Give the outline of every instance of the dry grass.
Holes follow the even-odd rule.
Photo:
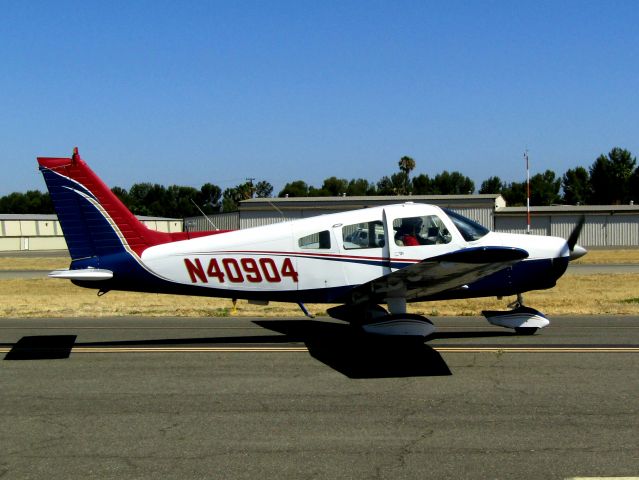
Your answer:
[[[0,317],[58,317],[71,316],[88,317],[133,315],[154,316],[231,316],[232,303],[228,299],[120,292],[111,292],[98,298],[95,291],[79,288],[64,280],[38,279],[16,279],[12,280],[0,280]],[[639,274],[585,275],[574,275],[566,274],[554,289],[527,293],[525,297],[526,303],[539,309],[549,315],[572,314],[639,314]],[[419,303],[410,305],[410,311],[427,315],[479,315],[482,309],[504,309],[506,304],[515,298],[503,299],[477,299]],[[275,302],[265,306],[250,305],[245,301],[238,301],[236,316],[275,316],[279,317],[300,316],[301,312],[296,305]],[[311,313],[324,316],[328,305],[313,304],[307,306]]]
[[[586,255],[574,263],[585,264],[639,264],[639,249],[616,249],[612,250],[589,250],[587,255]]]
[[[236,314],[232,312],[231,300],[214,298],[120,292],[111,292],[102,297],[97,297],[95,291],[79,288],[67,281],[46,279],[0,279],[0,317],[50,317],[79,316],[84,317],[138,315],[151,316],[225,316],[233,314],[244,316],[301,316],[299,308],[295,305],[274,302],[267,306],[250,305],[245,301],[238,301]],[[583,275],[573,275],[567,273],[554,289],[528,293],[525,297],[526,303],[543,311],[549,315],[568,314],[639,314],[639,274]],[[513,298],[498,300],[494,298],[419,303],[410,305],[410,311],[427,315],[478,315],[483,309],[503,309]],[[50,270],[68,267],[69,257],[0,257],[0,270]],[[623,250],[593,250],[579,262],[586,264],[639,263],[639,249]],[[317,315],[325,315],[328,305],[306,305],[310,312]]]
[[[70,261],[70,257],[66,256],[60,256],[58,257],[0,257],[0,271],[15,270],[23,270],[27,271],[36,270],[48,270],[65,269],[69,267]]]

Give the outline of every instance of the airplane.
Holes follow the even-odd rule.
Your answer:
[[[577,243],[583,224],[583,217],[567,240],[556,237],[494,232],[454,211],[427,204],[409,202],[323,215],[242,230],[167,233],[151,230],[139,221],[84,162],[75,147],[71,158],[38,157],[39,167],[51,196],[71,257],[70,268],[51,272],[49,277],[70,280],[76,285],[97,290],[99,296],[113,290],[219,297],[265,304],[272,301],[297,303],[305,314],[311,317],[304,303],[337,304],[326,311],[331,317],[348,322],[365,334],[426,337],[436,330],[429,318],[407,312],[407,303],[468,298],[518,296],[510,310],[482,312],[489,322],[527,335],[547,326],[549,321],[542,313],[523,304],[522,294],[527,291],[552,288],[571,262],[588,252]]]

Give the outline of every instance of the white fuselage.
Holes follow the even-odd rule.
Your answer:
[[[489,232],[477,240],[466,240],[448,215],[440,207],[423,204],[406,203],[326,215],[153,246],[143,252],[141,260],[152,273],[169,281],[185,285],[236,292],[238,299],[251,292],[285,292],[337,288],[362,284],[422,260],[468,247],[483,246],[512,246],[526,250],[530,254],[526,261],[564,257],[569,255],[565,240],[559,238]],[[418,234],[420,244],[411,246],[405,236],[401,240],[401,230],[411,221],[414,234]]]

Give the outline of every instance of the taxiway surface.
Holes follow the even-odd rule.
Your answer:
[[[13,478],[562,478],[577,476],[629,476],[639,474],[639,317],[556,317],[551,327],[532,337],[516,336],[476,318],[435,318],[440,331],[425,343],[364,339],[341,323],[323,319],[180,318],[0,319],[0,348],[5,359],[0,365],[0,398],[2,426],[0,438],[0,477]]]

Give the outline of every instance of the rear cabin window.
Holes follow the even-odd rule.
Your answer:
[[[315,233],[303,237],[298,240],[298,244],[301,249],[330,249],[331,245],[330,232],[327,230]]]
[[[349,225],[342,227],[343,246],[345,250],[354,249],[380,248],[385,245],[384,227],[382,221],[372,221]]]

